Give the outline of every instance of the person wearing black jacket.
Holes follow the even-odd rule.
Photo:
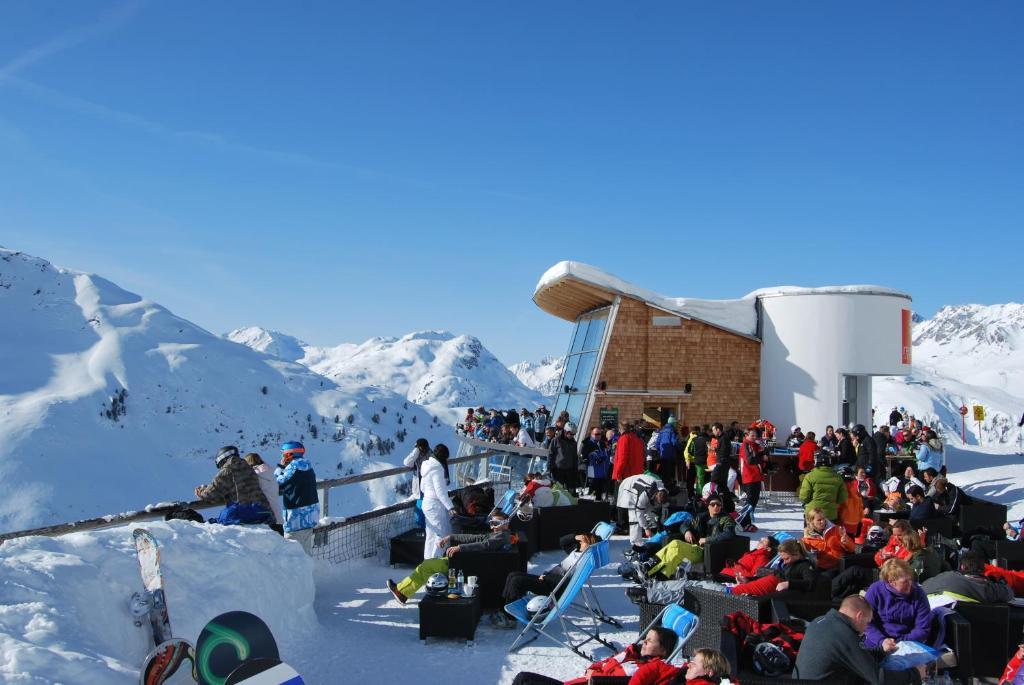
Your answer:
[[[734,519],[723,511],[723,503],[722,498],[716,495],[711,495],[707,501],[708,511],[702,513],[695,517],[683,535],[684,540],[689,543],[702,546],[708,542],[713,542],[736,536],[736,524]]]
[[[857,455],[854,447],[845,428],[839,427],[835,432],[839,439],[836,449],[837,457],[835,463],[837,465],[842,464],[846,464],[852,467],[856,464],[857,459]]]
[[[718,485],[719,492],[728,491],[728,474],[730,469],[738,469],[738,461],[732,454],[732,444],[725,432],[721,423],[714,423],[712,432],[717,441],[717,446],[715,450],[716,462],[713,468],[710,480]]]
[[[889,416],[889,425],[895,427],[899,422],[903,420],[903,415],[895,406]]]
[[[548,461],[549,469],[554,479],[560,483],[572,494],[576,486],[578,457],[578,447],[575,438],[575,425],[567,422],[559,435],[550,444]]]

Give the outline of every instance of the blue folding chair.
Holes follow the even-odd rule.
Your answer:
[[[511,516],[515,510],[518,503],[516,497],[517,493],[513,488],[508,489],[497,503],[495,507],[499,509],[507,516]]]
[[[507,605],[504,610],[525,626],[508,649],[513,652],[543,636],[566,648],[589,661],[594,661],[594,656],[583,651],[582,647],[591,642],[597,642],[613,650],[615,646],[600,636],[601,620],[594,606],[595,595],[587,583],[594,571],[609,563],[607,541],[602,541],[590,547],[583,553],[571,572],[561,579],[542,610],[531,616],[526,608],[531,596],[527,596]],[[581,633],[586,637],[579,640],[574,639],[572,632]]]
[[[602,541],[610,539],[614,532],[615,528],[614,523],[604,522],[597,522],[591,532]]]
[[[774,533],[771,537],[774,537],[779,544],[787,540],[798,540],[798,537],[790,533],[783,531]],[[777,553],[765,566],[765,568],[772,569],[778,568],[781,564],[781,558]]]
[[[684,511],[679,511],[672,514],[664,521],[662,525],[664,529],[644,541],[649,544],[652,543],[663,544],[667,541],[668,535],[667,527],[678,524],[687,525],[692,521],[693,517],[691,513]]]
[[[665,606],[641,633],[642,640],[649,630],[659,624],[663,627],[674,631],[678,638],[675,648],[664,660],[668,663],[681,654],[686,642],[693,636],[698,627],[699,617],[677,604],[670,604]]]

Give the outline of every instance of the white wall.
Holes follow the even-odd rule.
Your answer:
[[[820,435],[827,424],[838,425],[842,418],[843,375],[902,375],[910,372],[910,365],[902,363],[902,309],[911,309],[911,300],[902,297],[861,293],[817,293],[796,295],[777,295],[762,297],[761,413],[787,434],[790,426],[799,425],[805,431],[812,430]],[[858,379],[858,408],[856,422],[871,426],[871,401],[870,378]]]

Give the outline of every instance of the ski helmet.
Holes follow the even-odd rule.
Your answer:
[[[541,617],[549,611],[550,598],[549,596],[541,595],[536,595],[527,602],[526,609],[527,614],[532,618],[540,615]]]
[[[832,455],[828,452],[824,450],[817,450],[814,455],[814,466],[827,466],[831,464],[832,459]]]
[[[866,537],[866,541],[869,545],[879,547],[883,546],[887,540],[885,529],[881,526],[877,525],[872,525],[869,530]]]
[[[778,645],[767,641],[757,644],[754,649],[753,660],[754,668],[760,675],[773,678],[781,676],[790,670],[791,660]]]
[[[516,511],[516,514],[519,519],[525,522],[531,520],[534,514],[534,510],[532,502],[525,502],[520,504]]]
[[[572,434],[576,434],[576,426],[571,422],[567,422],[563,428],[564,432]]]
[[[233,445],[225,446],[220,449],[215,457],[215,464],[219,469],[230,457],[239,457],[239,451],[237,447]]]
[[[305,454],[305,449],[302,443],[298,441],[289,441],[282,444],[281,449],[282,454],[285,455],[291,454],[294,456],[301,456]]]
[[[426,585],[426,594],[433,596],[445,596],[448,592],[448,579],[446,575],[442,573],[433,573],[428,579]]]

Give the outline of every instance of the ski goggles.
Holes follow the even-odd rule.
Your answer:
[[[492,516],[487,519],[487,523],[489,527],[494,528],[500,527],[508,523],[508,519],[504,517],[498,516]]]
[[[305,452],[305,448],[298,448],[294,449],[290,449],[282,453],[282,457],[289,457],[294,458],[297,456],[302,456]]]

